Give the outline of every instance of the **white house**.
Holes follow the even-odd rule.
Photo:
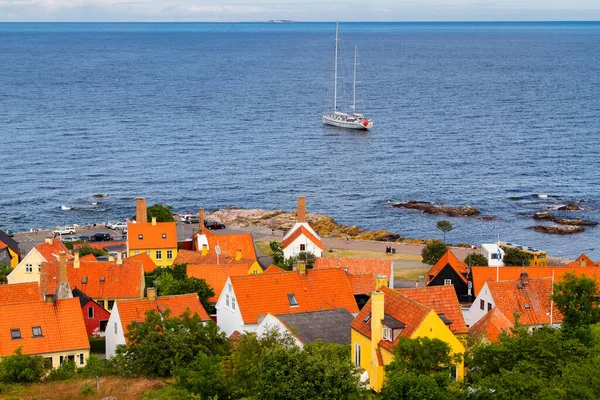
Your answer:
[[[121,320],[118,307],[120,302],[118,300],[114,305],[109,318],[105,331],[105,337],[106,359],[110,358],[114,356],[118,345],[126,345],[125,334]]]
[[[58,260],[61,252],[65,253],[68,260],[73,258],[70,252],[58,238],[45,238],[45,242],[31,249],[28,253],[22,260],[11,272],[7,277],[8,284],[34,282],[40,283],[40,278],[41,264],[44,262],[54,262]]]
[[[500,266],[504,266],[503,260],[504,254],[504,250],[496,244],[492,243],[493,244],[481,244],[481,254],[486,258],[488,262],[488,266],[493,267]]]
[[[308,252],[312,253],[317,257],[323,257],[323,245],[320,237],[310,226],[306,221],[306,201],[305,197],[301,196],[298,199],[298,204],[297,221],[294,225],[284,236],[282,242],[282,248],[284,253],[284,257],[287,258],[294,256],[301,252]]]

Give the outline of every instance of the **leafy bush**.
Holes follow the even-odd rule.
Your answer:
[[[43,357],[39,356],[23,355],[20,347],[15,350],[14,355],[6,357],[0,360],[0,375],[2,382],[11,383],[17,383],[38,382],[48,372],[49,368]]]
[[[284,254],[282,248],[282,243],[276,240],[274,240],[269,242],[269,245],[272,252],[273,262],[276,266],[283,267],[285,259]]]
[[[156,217],[157,222],[175,222],[172,213],[172,206],[159,203],[148,207],[147,212],[147,222],[152,222],[152,217]]]
[[[93,254],[95,257],[99,257],[108,255],[108,252],[105,251],[91,246],[89,245],[83,245],[76,248],[79,250],[80,256],[81,257],[85,256],[89,254]]]
[[[92,386],[87,385],[83,387],[82,391],[82,395],[85,396],[91,395],[95,395],[96,393],[92,387]]]
[[[448,250],[448,248],[446,244],[439,240],[429,240],[425,246],[422,250],[422,255],[423,263],[430,265],[435,265]]]
[[[225,397],[225,376],[220,362],[220,358],[216,356],[209,356],[203,353],[199,353],[194,361],[184,368],[179,369],[176,373],[177,377],[177,386],[192,393],[200,395],[201,398],[218,397]]]
[[[90,352],[93,354],[105,354],[106,352],[106,344],[105,337],[89,337],[90,347]]]
[[[77,369],[75,363],[72,361],[66,361],[58,368],[53,370],[46,376],[45,381],[56,381],[65,380],[69,379],[73,377],[77,374]]]
[[[115,370],[113,369],[110,361],[105,361],[96,355],[91,354],[86,362],[86,366],[80,370],[80,375],[87,378],[111,375],[115,373]]]
[[[197,293],[202,304],[206,311],[210,313],[210,305],[208,300],[215,294],[213,288],[208,285],[205,280],[194,277],[187,277],[187,264],[178,264],[171,268],[159,268],[155,269],[156,279],[156,285],[158,293],[160,296]]]
[[[465,258],[464,263],[470,266],[488,266],[488,261],[486,257],[481,254],[470,254]]]
[[[194,395],[185,389],[178,388],[170,385],[165,387],[158,389],[146,392],[142,394],[142,400],[199,400],[202,398],[200,396]]]

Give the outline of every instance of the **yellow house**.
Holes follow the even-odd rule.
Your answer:
[[[31,249],[28,254],[24,257],[7,277],[8,284],[31,282],[40,282],[40,278],[41,264],[45,262],[54,262],[58,260],[61,252],[65,253],[68,260],[73,258],[70,252],[58,238],[45,238],[45,242]]]
[[[21,254],[18,243],[8,234],[0,229],[0,265],[5,264],[13,270],[19,263]]]
[[[175,222],[156,222],[156,218],[153,218],[151,223],[147,222],[146,200],[139,198],[136,201],[136,219],[137,223],[129,223],[127,227],[127,256],[134,256],[145,252],[148,254],[157,267],[170,267],[177,255],[177,243],[176,226]]]
[[[383,385],[385,374],[384,366],[390,364],[394,360],[393,348],[400,337],[415,338],[419,337],[436,338],[448,343],[451,348],[452,354],[464,354],[465,350],[464,346],[446,324],[451,321],[444,322],[434,310],[405,296],[387,287],[387,282],[385,276],[377,276],[376,290],[372,293],[371,298],[351,324],[351,338],[352,348],[351,355],[353,362],[364,371],[363,378],[373,390],[380,391]],[[462,360],[456,367],[456,379],[464,379],[464,363]]]

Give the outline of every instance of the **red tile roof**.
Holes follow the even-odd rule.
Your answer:
[[[73,262],[67,262],[67,272],[71,289],[77,288],[95,300],[106,299],[139,298],[143,296],[144,282],[143,270],[141,261],[125,259],[121,266],[114,262],[84,261],[80,260],[80,268],[73,268]],[[41,285],[43,293],[48,294],[55,292],[57,283],[59,262],[41,263]]]
[[[284,249],[292,243],[296,239],[302,235],[304,235],[313,243],[319,248],[323,249],[323,245],[320,239],[314,235],[304,226],[300,225],[292,234],[282,241],[282,246]]]
[[[0,241],[0,250],[2,250],[8,247],[4,242]]]
[[[156,269],[156,265],[149,255],[145,252],[136,255],[128,257],[127,256],[127,260],[132,261],[139,261],[142,263],[143,267],[144,273],[148,273],[152,272]]]
[[[498,281],[513,280],[519,279],[521,272],[527,272],[530,279],[534,278],[550,278],[554,275],[555,282],[561,281],[566,273],[574,273],[578,276],[586,276],[600,282],[600,269],[587,267],[521,267],[505,266],[503,267],[472,267],[471,272],[473,284],[474,295],[478,295],[483,285],[487,281],[495,281],[498,273]]]
[[[92,254],[91,253],[81,257],[80,256],[80,261],[97,261],[96,257]]]
[[[242,258],[236,261],[235,257],[221,255],[217,257],[217,255],[209,252],[207,255],[202,255],[202,253],[198,251],[186,250],[179,250],[175,259],[172,265],[181,264],[192,264],[199,265],[203,264],[216,265],[244,265],[248,268],[253,265],[256,261],[255,259],[247,258]]]
[[[397,337],[405,337],[410,338],[427,316],[432,310],[424,305],[415,301],[404,295],[386,287],[382,287],[381,290],[384,294],[384,311],[385,315],[389,316],[406,325]],[[371,300],[369,300],[351,324],[351,328],[370,339],[371,337],[371,322],[369,318],[365,323],[366,316],[371,314]],[[392,352],[393,345],[397,342],[397,338],[393,343],[387,340],[381,340],[379,345]]]
[[[208,302],[216,303],[224,287],[228,277],[233,276],[243,276],[248,274],[248,266],[240,264],[234,265],[211,265],[204,264],[200,265],[187,265],[187,276],[199,278],[205,280],[207,284],[213,288],[215,295],[210,298]]]
[[[238,249],[242,251],[242,258],[246,258],[256,260],[257,258],[252,235],[249,233],[241,233],[233,234],[229,233],[225,234],[218,234],[210,230],[205,230],[205,234],[208,242],[209,250],[209,254],[215,254],[215,247],[219,245],[223,256],[235,257]]]
[[[369,275],[365,274],[366,275],[346,275],[349,281],[353,291],[354,295],[369,294],[375,290],[376,284],[376,279],[373,275]]]
[[[0,351],[0,356],[9,356],[20,346],[23,354],[40,354],[57,352],[89,349],[90,347],[81,309],[78,298],[71,299],[58,300],[53,304],[49,304],[44,301],[40,300],[0,305]],[[21,339],[11,339],[11,329],[20,329]],[[41,327],[42,337],[33,337],[32,327]]]
[[[317,257],[314,264],[314,269],[340,268],[347,272],[348,275],[361,275],[368,274],[373,276],[376,275],[385,275],[388,279],[388,283],[391,279],[393,260],[375,259],[345,258],[331,258]]]
[[[67,255],[67,259],[73,258],[71,253],[67,247],[61,242],[59,238],[54,238],[51,243],[44,243],[35,247],[35,248],[42,256],[47,262],[58,260],[60,252],[65,252]]]
[[[600,265],[600,264],[593,262],[585,253],[581,255],[574,261],[573,261],[566,265],[569,267],[599,267]]]
[[[28,283],[20,283],[5,285],[0,285],[0,305],[13,304],[11,303],[33,302],[38,301],[43,299],[39,284],[36,282],[32,282]]]
[[[466,284],[467,282],[466,275],[468,271],[467,265],[463,262],[457,259],[455,255],[449,249],[428,272],[427,275],[427,282],[431,281],[449,264],[457,273]]]
[[[279,273],[286,272],[285,270],[273,264],[271,264],[268,268],[263,271],[263,273]]]
[[[452,323],[448,326],[452,332],[456,334],[464,334],[468,331],[460,305],[453,285],[445,285],[443,286],[436,286],[401,289],[396,289],[396,291],[434,310],[438,315],[442,314]]]
[[[176,226],[175,222],[159,222],[154,225],[151,223],[127,223],[128,234],[127,237],[129,249],[130,250],[163,249],[168,248],[177,248],[177,241]],[[142,235],[142,239],[139,239],[139,235]],[[166,238],[162,238],[164,234]]]
[[[348,280],[343,270],[333,269],[325,270],[308,270],[305,275],[295,271],[233,277],[230,278],[243,320],[245,324],[258,323],[258,315],[291,313],[334,308],[345,308],[351,312],[359,312]],[[292,293],[295,297],[299,306],[292,307],[288,297]]]
[[[494,301],[495,305],[506,317],[513,321],[515,312],[520,314],[519,323],[526,325],[541,325],[550,323],[550,318],[552,287],[552,279],[530,279],[527,284],[521,285],[521,280],[505,281],[496,282],[492,281],[487,282],[490,293]],[[558,323],[562,321],[562,314],[553,306],[553,323]]]
[[[501,312],[499,308],[494,308],[473,325],[469,330],[469,334],[476,337],[484,337],[491,342],[495,342],[502,332],[511,333],[510,329],[515,325]]]
[[[147,298],[132,300],[120,300],[116,302],[116,305],[123,330],[126,334],[127,328],[132,322],[145,322],[146,312],[153,310],[162,314],[168,309],[170,310],[170,317],[179,316],[189,309],[191,315],[197,313],[202,321],[208,321],[210,318],[200,302],[197,294],[189,294],[169,296],[158,296],[154,302]]]

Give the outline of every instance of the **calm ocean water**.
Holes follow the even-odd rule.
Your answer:
[[[350,76],[353,44],[359,47],[359,107],[374,119],[375,126],[369,135],[322,126],[320,116],[326,109],[327,88],[331,86],[334,24],[316,23],[283,24],[251,23],[211,24],[0,24],[0,227],[16,230],[122,218],[134,214],[135,197],[146,196],[149,202],[166,202],[178,210],[233,206],[294,209],[297,194],[307,195],[309,211],[327,213],[343,223],[390,230],[409,237],[440,237],[434,223],[445,218],[390,208],[387,201],[418,200],[476,206],[497,219],[451,218],[456,229],[447,236],[450,242],[482,243],[500,238],[548,250],[551,254],[575,257],[583,251],[600,260],[600,226],[569,237],[548,236],[526,228],[536,222],[524,215],[576,200],[585,210],[570,214],[600,221],[600,23],[340,23],[345,77]],[[96,192],[110,195],[91,207]],[[562,198],[537,198],[539,192]]]

